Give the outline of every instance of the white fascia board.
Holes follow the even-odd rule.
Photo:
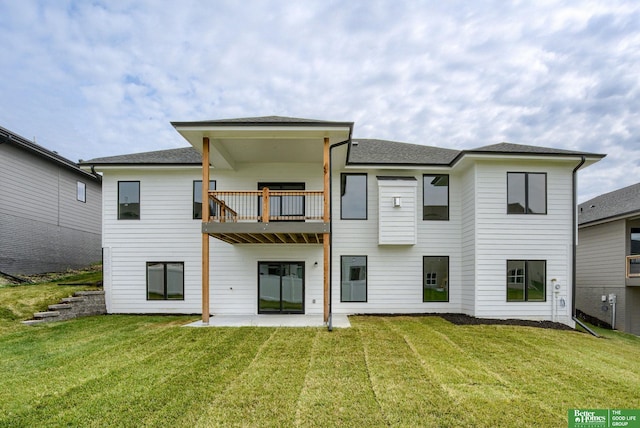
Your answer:
[[[250,135],[253,139],[262,134],[266,138],[272,138],[276,136],[280,138],[302,138],[332,136],[336,136],[342,134],[348,135],[350,128],[345,126],[329,126],[327,127],[317,126],[239,126],[177,126],[175,129],[179,132],[198,132],[213,138],[246,138]]]
[[[97,165],[93,168],[99,172],[107,171],[128,170],[126,171],[135,170],[156,170],[160,169],[165,170],[202,170],[202,165],[169,165],[158,164],[150,165],[141,165]]]

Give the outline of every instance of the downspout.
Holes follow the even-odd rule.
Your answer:
[[[333,221],[332,202],[332,194],[333,196],[332,187],[332,152],[333,148],[341,146],[350,142],[350,140],[346,140],[330,146],[329,151],[329,208],[330,212],[329,221],[329,304],[328,327],[328,331],[332,331],[332,290],[333,286],[332,275],[332,264],[333,259],[332,255],[333,247],[333,236],[332,225]]]
[[[596,333],[577,318],[576,313],[576,277],[577,263],[576,259],[577,253],[577,232],[578,228],[577,219],[577,175],[578,171],[587,160],[583,154],[579,163],[573,170],[572,181],[573,193],[572,198],[573,220],[572,224],[573,228],[572,235],[573,242],[572,257],[572,290],[571,307],[572,319],[589,333],[596,337],[600,337]]]

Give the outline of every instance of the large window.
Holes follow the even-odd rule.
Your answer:
[[[77,182],[77,200],[81,202],[86,203],[86,184],[82,182],[78,181]]]
[[[147,262],[147,300],[184,300],[184,262]]]
[[[532,301],[546,301],[546,261],[542,260],[507,260],[507,301],[513,302]]]
[[[423,175],[423,220],[449,220],[449,175]]]
[[[118,181],[118,219],[140,219],[140,181]]]
[[[193,219],[202,219],[202,180],[198,180],[193,182]],[[209,199],[209,209],[210,215],[215,215],[215,207],[213,201]],[[216,184],[215,180],[211,180],[209,186],[209,190],[216,190]]]
[[[547,214],[546,188],[546,173],[509,172],[507,175],[507,214]]]
[[[449,256],[423,256],[423,302],[449,302]]]
[[[367,302],[367,256],[341,256],[341,302]]]
[[[367,219],[367,174],[349,174],[343,173],[341,176],[341,219]]]
[[[269,195],[269,217],[271,222],[276,221],[304,221],[305,211],[305,196],[301,194],[299,195],[275,196]],[[305,191],[305,183],[282,183],[278,182],[268,183],[264,183],[258,183],[258,190],[262,190],[267,187],[270,191],[280,191],[284,190],[293,191]],[[258,215],[262,217],[262,196],[260,196],[258,203]]]

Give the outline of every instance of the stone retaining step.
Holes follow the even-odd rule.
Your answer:
[[[44,312],[39,312],[34,314],[34,318],[38,319],[49,318],[58,317],[60,314],[60,312],[56,311],[48,311]]]
[[[61,301],[63,303],[70,303],[75,302],[84,301],[84,297],[69,297],[65,298],[62,298]]]
[[[96,291],[79,291],[75,293],[73,297],[62,298],[60,303],[47,306],[50,311],[40,312],[33,315],[33,320],[24,321],[23,323],[27,325],[33,325],[45,322],[66,320],[82,316],[106,314],[105,298],[103,289]]]
[[[53,304],[48,306],[48,309],[51,311],[61,310],[70,309],[74,306],[68,303],[61,303],[59,304]]]

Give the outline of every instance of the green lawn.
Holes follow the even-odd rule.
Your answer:
[[[10,320],[0,312],[0,380],[0,427],[117,426],[160,426],[183,427],[235,426],[374,427],[380,426],[489,427],[539,426],[544,427],[567,427],[567,409],[640,408],[640,338],[599,329],[606,337],[598,339],[584,333],[511,326],[456,326],[438,317],[351,317],[352,329],[242,328],[183,328],[195,317],[167,316],[100,316],[29,327],[20,325],[13,312]],[[0,289],[0,308],[4,309],[6,293],[21,288]],[[27,286],[26,292],[42,286]]]

